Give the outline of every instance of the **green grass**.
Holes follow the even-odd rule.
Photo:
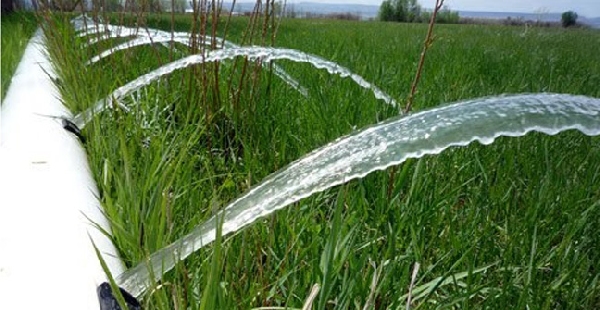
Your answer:
[[[1,37],[1,91],[0,100],[1,102],[10,84],[13,75],[22,56],[26,46],[34,32],[37,26],[37,21],[34,15],[30,13],[20,12],[9,14],[3,14],[1,21],[2,36]]]
[[[252,309],[302,308],[313,284],[321,285],[313,304],[315,309],[404,308],[414,263],[420,263],[414,290],[413,308],[591,309],[600,307],[600,234],[600,139],[566,131],[553,138],[535,133],[522,138],[502,138],[490,146],[472,145],[401,164],[390,196],[388,172],[379,172],[310,197],[204,249],[181,263],[143,298],[147,309]],[[197,87],[204,67],[180,71],[140,91],[135,114],[115,110],[103,113],[85,128],[86,148],[93,174],[101,190],[101,201],[112,223],[115,242],[127,266],[132,266],[160,248],[182,236],[261,179],[321,145],[353,130],[393,116],[397,112],[351,82],[301,64],[279,63],[310,90],[310,98],[303,98],[265,70],[242,79],[243,61],[221,63],[219,74],[225,82],[204,89]],[[464,26],[436,25],[436,40],[430,50],[414,105],[417,110],[455,100],[506,93],[537,92],[560,92],[600,97],[600,63],[594,60],[600,45],[600,32],[580,29],[524,29],[499,26]],[[401,100],[407,97],[427,25],[325,21],[285,20],[277,32],[277,46],[294,48],[339,62]],[[142,47],[123,52],[87,68],[80,63],[98,50],[80,48],[70,38],[69,30],[58,22],[54,26],[52,55],[60,66],[64,99],[76,111],[107,95],[109,91],[177,56],[160,47]],[[237,18],[230,27],[229,40],[239,41],[248,19]],[[170,20],[149,19],[148,25],[170,29]],[[176,29],[190,30],[184,16],[176,17]],[[75,81],[78,72],[87,74]]]

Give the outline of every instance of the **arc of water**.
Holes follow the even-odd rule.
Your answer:
[[[71,20],[71,22],[76,32],[79,37],[84,37],[92,35],[105,35],[88,40],[88,44],[90,45],[106,39],[124,37],[138,36],[143,33],[144,33],[151,37],[167,36],[171,36],[171,33],[162,30],[150,28],[136,28],[106,23],[100,18],[98,23],[85,15],[81,15]],[[175,32],[174,35],[185,35],[189,36],[189,33],[181,32]]]
[[[124,28],[119,27],[119,32],[111,31],[115,26],[110,25],[102,29],[106,29],[108,35],[104,37],[91,39],[88,43],[88,45],[94,44],[102,40],[111,38],[122,37],[121,31],[125,31],[125,37],[136,36],[133,40],[121,44],[104,51],[90,59],[86,64],[92,64],[118,51],[142,45],[157,43],[175,42],[189,46],[191,45],[190,38],[191,34],[186,32],[176,32],[172,33],[154,29],[149,29],[149,33],[139,34],[136,29],[124,27]],[[275,75],[282,79],[285,83],[289,85],[305,97],[308,97],[308,90],[300,84],[297,80],[292,77],[283,69],[277,65],[273,66]],[[226,48],[239,48],[240,46],[229,41],[219,37],[215,37],[214,39]],[[205,36],[204,43],[208,45],[212,43],[213,36]],[[79,35],[88,35],[88,32],[84,32]],[[267,66],[266,62],[264,65]]]
[[[96,33],[108,31],[108,27],[104,21],[100,16],[97,21],[89,17],[85,13],[72,19],[71,23],[79,37],[83,37],[89,35],[98,34]]]
[[[137,46],[159,43],[176,42],[190,47],[189,35],[177,35],[179,36],[169,37],[160,36],[155,38],[139,37],[133,40],[121,44],[104,51],[90,59],[86,64],[92,64],[118,51],[123,50]],[[283,69],[277,65],[273,66],[275,75],[282,79],[286,83],[296,90],[305,97],[308,97],[308,90],[299,84],[300,83],[292,77]],[[223,39],[224,46],[227,48],[239,48],[239,46]],[[205,42],[205,44],[210,44],[210,37]],[[266,62],[264,65],[267,66]]]
[[[179,36],[190,37],[190,33],[186,32],[172,32],[174,33],[152,28],[141,28],[129,27],[121,25],[115,25],[106,23],[101,19],[97,22],[84,15],[73,19],[72,23],[79,37],[83,37],[102,33],[107,35],[105,38],[114,38],[126,36],[136,36],[141,33],[145,33],[152,37],[158,37],[165,36],[163,37]],[[92,40],[92,44],[97,42],[97,40]]]
[[[172,36],[171,33],[160,30],[148,28],[143,30],[118,26],[109,25],[111,26],[104,36],[92,38],[88,41],[87,45],[92,45],[101,41],[104,40],[116,38],[130,37],[134,37],[134,39],[145,39],[165,41],[175,38],[183,44],[189,45],[189,42],[182,41],[183,39],[190,40],[191,34],[186,32],[174,32]],[[219,37],[214,37],[215,41],[227,48],[236,47],[240,47],[230,41],[229,41]],[[202,40],[207,43],[213,41],[213,36],[205,35]],[[118,31],[112,31],[109,29],[118,29]]]
[[[156,38],[149,38],[144,36],[142,37],[138,37],[132,40],[118,45],[110,48],[91,58],[85,65],[89,65],[97,62],[119,51],[124,50],[138,46],[151,44],[155,43],[172,42],[189,45],[189,38],[179,38],[181,37],[167,38],[162,37]]]
[[[600,134],[600,99],[581,96],[554,94],[527,94],[470,100],[394,119],[365,129],[337,140],[316,150],[270,176],[224,208],[218,215],[199,225],[189,234],[151,255],[147,261],[141,263],[118,276],[117,283],[135,296],[141,295],[149,286],[151,272],[159,279],[166,272],[172,269],[178,260],[184,259],[195,251],[215,240],[217,217],[222,224],[222,235],[234,232],[273,212],[313,194],[403,162],[409,158],[419,158],[428,154],[437,154],[452,146],[465,146],[476,140],[483,144],[491,144],[498,136],[521,137],[532,130],[552,135],[570,129],[576,129],[589,136]]]
[[[88,39],[87,45],[92,45],[104,40],[116,38],[131,37],[135,37],[140,35],[140,29],[131,28],[123,27],[117,27],[112,25],[108,25],[105,32],[95,33],[99,36]]]
[[[119,25],[107,24],[100,20],[100,24],[84,15],[72,19],[72,24],[80,37],[102,33],[106,34],[106,36],[101,38],[95,38],[89,41],[88,44],[94,44],[101,40],[113,38],[133,36],[151,38],[166,38],[177,37],[190,39],[192,33],[186,32],[168,32],[163,30],[151,28],[143,28],[143,29]],[[219,37],[214,37],[219,43],[223,43],[225,47],[237,47],[237,45],[232,42]],[[207,41],[212,41],[213,37],[208,35],[203,37]],[[83,22],[85,18],[87,22]]]
[[[185,36],[163,37],[164,36],[153,38],[143,37],[139,37],[133,40],[121,44],[104,51],[90,59],[86,64],[92,64],[118,51],[138,46],[156,43],[176,42],[188,46],[190,46],[189,36]],[[302,86],[301,86],[299,82],[293,78],[283,69],[277,65],[273,65],[274,73],[285,82],[305,97],[308,97],[308,90]],[[238,48],[240,47],[226,40],[222,40],[226,48]],[[207,39],[206,44],[210,44],[210,39]]]
[[[137,37],[141,33],[140,29],[126,27],[122,26],[118,26],[107,24],[95,24],[93,25],[88,25],[88,28],[85,28],[78,33],[79,37],[91,36],[92,35],[97,35],[97,37],[89,38],[88,43],[87,41],[88,46],[95,44],[101,41],[113,38],[133,37]]]
[[[330,74],[334,74],[352,79],[361,87],[371,90],[376,98],[380,99],[393,106],[397,105],[396,101],[377,87],[367,81],[362,77],[351,72],[350,70],[335,63],[316,56],[292,49],[285,49],[262,47],[241,47],[236,48],[217,50],[209,52],[207,56],[197,55],[192,55],[173,62],[163,66],[130,82],[114,91],[110,96],[100,101],[93,107],[77,115],[74,119],[74,123],[81,128],[96,114],[104,110],[107,105],[111,105],[114,100],[118,100],[138,89],[147,85],[161,77],[183,68],[196,64],[206,62],[220,61],[242,56],[246,56],[251,60],[255,60],[259,59],[263,61],[268,62],[273,60],[284,59],[296,62],[308,63],[319,69],[327,70]]]
[[[79,37],[83,37],[101,33],[106,35],[98,38],[89,39],[88,44],[90,45],[106,39],[125,37],[151,38],[154,39],[175,37],[188,39],[191,37],[191,33],[187,32],[169,32],[158,29],[150,28],[137,28],[124,26],[120,25],[106,24],[101,21],[98,23],[84,15],[83,17],[78,17],[72,20],[72,23]],[[226,47],[237,47],[237,45],[232,42],[219,37],[214,37],[214,39]],[[204,37],[205,41],[212,41],[213,37],[208,35]],[[87,23],[82,22],[84,18],[87,18]]]

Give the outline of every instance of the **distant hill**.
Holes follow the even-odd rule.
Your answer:
[[[373,5],[347,4],[332,4],[309,2],[302,2],[298,3],[287,3],[286,11],[293,11],[300,17],[304,16],[308,13],[324,14],[343,13],[352,13],[358,15],[363,19],[369,19],[376,18],[379,10],[379,6]],[[495,19],[505,19],[509,17],[517,19],[521,18],[525,20],[538,20],[546,22],[559,22],[561,19],[561,13],[548,13],[542,14],[511,12],[486,12],[464,11],[459,11],[460,17]],[[589,25],[595,28],[600,28],[600,17],[588,18],[580,15],[578,22]],[[254,2],[237,2],[234,12],[247,12],[252,10],[254,6]],[[231,7],[231,3],[224,3],[225,8]]]
[[[584,17],[582,21],[584,23],[590,25],[595,28],[600,28],[600,17],[597,17],[588,19]]]
[[[530,13],[508,12],[489,12],[467,11],[459,11],[460,17],[471,18],[494,19],[505,19],[509,17],[515,19],[532,20],[536,21],[537,20],[544,22],[557,22],[561,21],[561,13],[550,13],[538,14]]]
[[[467,18],[501,19],[511,18],[518,19],[529,20],[547,22],[560,22],[561,20],[562,13],[546,13],[542,14],[530,13],[508,12],[486,12],[464,11],[459,11],[459,16]],[[600,28],[600,17],[592,18],[587,18],[583,16],[579,16],[578,23],[586,24],[594,28]]]

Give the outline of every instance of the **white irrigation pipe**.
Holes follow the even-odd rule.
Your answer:
[[[47,115],[70,117],[70,112],[61,104],[60,95],[48,75],[54,76],[54,72],[47,56],[42,32],[39,28],[28,45],[17,69],[1,109],[0,154],[0,310],[23,309],[99,310],[100,306],[97,291],[98,286],[107,280],[91,241],[97,246],[113,275],[119,275],[124,268],[111,241],[92,222],[110,232],[110,228],[97,200],[98,192],[90,173],[85,154],[77,137],[64,129],[61,120],[42,116]]]

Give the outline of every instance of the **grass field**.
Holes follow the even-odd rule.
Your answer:
[[[143,298],[146,309],[301,309],[314,283],[321,286],[313,305],[314,309],[404,309],[414,264],[419,263],[411,308],[591,309],[600,307],[600,186],[600,139],[566,131],[553,138],[535,133],[522,138],[502,138],[490,146],[476,144],[401,164],[393,180],[388,169],[311,196],[235,234],[206,247],[180,264]],[[115,110],[100,114],[85,128],[87,154],[100,190],[102,203],[112,223],[115,242],[127,266],[132,266],[189,231],[254,184],[313,149],[340,136],[398,114],[398,109],[388,106],[352,82],[302,64],[285,61],[277,62],[310,91],[306,99],[268,72],[242,60],[184,69],[148,86],[123,103],[136,106],[134,114]],[[599,32],[582,29],[526,29],[513,27],[438,25],[415,100],[416,111],[455,100],[507,93],[538,92],[572,93],[600,98]],[[402,102],[407,97],[426,31],[426,25],[318,20],[284,20],[277,31],[275,45],[311,53],[348,67]],[[121,52],[87,68],[83,63],[98,52],[100,45],[81,50],[82,40],[73,40],[72,31],[59,19],[46,29],[61,79],[62,96],[73,110],[82,110],[139,75],[188,53],[186,48],[141,47]],[[227,38],[244,45],[261,43],[242,38],[249,19],[236,18],[228,29]],[[148,20],[148,25],[171,29],[170,16]],[[186,17],[178,16],[174,28],[187,31],[190,27]]]
[[[1,98],[4,98],[12,77],[21,58],[27,44],[34,32],[37,26],[37,21],[33,14],[27,13],[16,13],[12,14],[4,14],[1,20],[2,35],[1,39]]]

